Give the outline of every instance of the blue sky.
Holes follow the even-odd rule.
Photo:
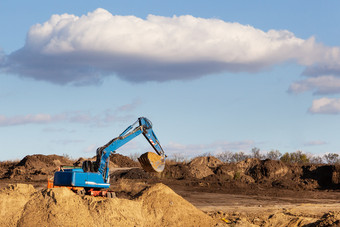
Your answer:
[[[263,153],[277,148],[281,153],[299,150],[312,154],[339,153],[340,145],[338,138],[340,106],[340,16],[338,12],[340,5],[339,1],[327,1],[322,4],[318,1],[213,1],[58,1],[53,3],[44,1],[0,1],[0,8],[0,160],[20,159],[29,154],[67,154],[74,158],[94,156],[96,148],[117,136],[140,116],[148,117],[153,123],[155,132],[166,153],[193,156],[208,152],[215,154],[225,151],[248,151],[257,146]],[[117,151],[125,155],[152,150],[143,137],[139,137]]]

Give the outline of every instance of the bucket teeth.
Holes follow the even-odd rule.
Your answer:
[[[164,170],[165,164],[165,159],[164,157],[151,152],[147,152],[147,153],[142,154],[138,159],[143,169],[147,172],[161,172]]]

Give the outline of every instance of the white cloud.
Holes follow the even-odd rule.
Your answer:
[[[87,113],[81,112],[77,111],[79,112],[67,112],[59,114],[48,114],[42,113],[34,114],[20,115],[9,117],[8,117],[4,115],[0,115],[0,127],[31,124],[46,124],[62,122],[81,123],[92,123],[96,122],[96,117],[91,115]]]
[[[165,145],[164,148],[165,149],[167,154],[181,154],[186,157],[195,156],[205,153],[217,154],[226,151],[249,151],[255,145],[254,141],[239,141],[235,142],[221,141],[215,141],[215,142],[207,144],[182,144],[174,142],[170,142],[170,143]]]
[[[124,122],[132,119],[136,120],[135,116],[130,112],[136,109],[142,102],[137,99],[131,102],[113,109],[110,108],[96,114],[94,114],[88,111],[73,111],[65,112],[57,114],[47,114],[43,113],[12,116],[0,115],[0,127],[21,125],[32,124],[40,124],[65,123],[71,123],[86,124],[98,126],[107,126],[111,123],[118,122]],[[54,132],[56,131],[65,130],[66,129],[46,128],[45,127],[44,131]]]
[[[328,144],[324,141],[319,140],[315,140],[313,141],[309,141],[304,143],[305,146],[318,146]]]
[[[139,106],[140,106],[142,102],[140,99],[136,99],[131,102],[133,103],[126,104],[121,106],[117,108],[117,111],[130,112],[134,110]]]
[[[231,23],[216,19],[207,19],[194,17],[189,15],[181,16],[166,17],[151,15],[144,19],[133,16],[120,16],[114,15],[103,9],[98,9],[80,17],[68,14],[54,15],[45,23],[32,26],[28,32],[25,47],[7,56],[2,69],[6,72],[59,84],[91,84],[100,82],[103,77],[114,74],[125,80],[134,82],[180,80],[191,79],[224,71],[244,71],[253,72],[287,61],[294,60],[303,65],[312,66],[316,63],[339,64],[339,47],[326,47],[321,44],[316,43],[313,37],[306,40],[298,38],[292,33],[286,30],[272,30],[265,32],[248,25],[242,25],[238,23]]]
[[[332,98],[328,98],[324,97],[319,99],[313,100],[312,107],[310,107],[309,111],[310,113],[319,114],[339,114],[340,112],[340,99]]]
[[[51,133],[73,133],[77,131],[73,130],[72,130],[64,128],[57,128],[51,127],[47,127],[43,129],[44,132]]]
[[[3,115],[0,115],[0,127],[3,126],[22,125],[32,123],[40,124],[43,123],[48,123],[56,120],[59,117],[54,117],[48,114],[37,114],[33,115],[29,114],[29,115],[16,116],[12,117],[7,117]]]
[[[77,111],[75,112],[67,112],[59,114],[46,114],[42,113],[36,114],[20,115],[9,117],[4,115],[0,115],[0,127],[13,126],[19,125],[34,124],[40,124],[67,123],[71,123],[86,124],[100,126],[106,126],[110,123],[115,122],[119,122],[123,120],[129,119],[133,116],[129,115],[122,115],[118,113],[111,110],[107,110],[102,113],[98,114],[92,114],[88,112]]]
[[[330,75],[323,75],[325,76],[320,76],[316,77],[308,78],[304,80],[296,82],[291,85],[289,89],[289,92],[296,93],[300,93],[312,90],[313,92],[314,90],[314,94],[333,94],[340,93],[340,78]]]

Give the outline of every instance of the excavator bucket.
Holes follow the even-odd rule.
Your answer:
[[[147,172],[161,172],[164,170],[165,164],[165,157],[163,156],[158,155],[152,152],[147,152],[143,154],[138,158],[138,159],[143,169]]]

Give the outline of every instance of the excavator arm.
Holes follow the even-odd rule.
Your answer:
[[[103,146],[97,149],[97,158],[95,164],[95,171],[100,172],[103,176],[105,182],[109,182],[109,159],[110,155],[116,152],[116,150],[139,135],[143,134],[153,148],[157,154],[150,152],[145,153],[138,159],[143,169],[148,172],[163,172],[165,165],[165,160],[166,156],[155,134],[152,129],[152,125],[151,121],[144,117],[140,117],[135,123],[131,125],[127,128],[117,137],[113,139]]]
[[[119,148],[142,133],[156,152],[148,152],[140,156],[139,161],[143,169],[148,172],[163,172],[165,165],[165,160],[166,156],[158,140],[153,131],[151,122],[146,117],[140,117],[135,123],[131,125],[117,137],[113,139],[103,146],[97,149],[97,158],[95,162],[89,161],[84,161],[82,168],[72,168],[64,167],[60,169],[60,171],[55,172],[52,187],[68,187],[77,191],[79,188],[84,189],[87,193],[92,195],[97,194],[105,195],[107,191],[102,194],[102,189],[107,189],[110,187],[109,176],[109,157]]]

